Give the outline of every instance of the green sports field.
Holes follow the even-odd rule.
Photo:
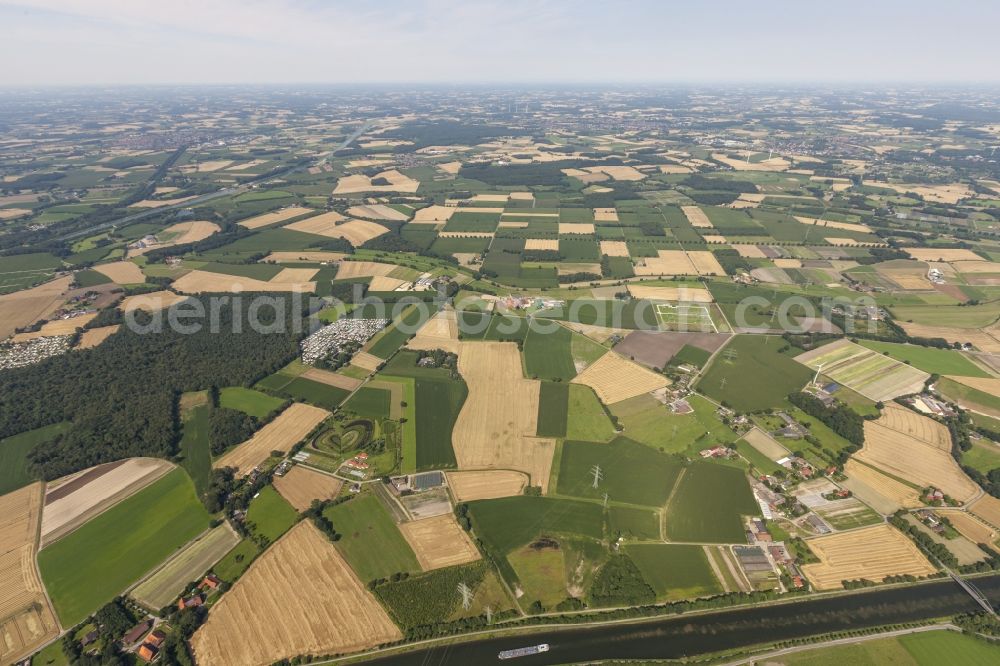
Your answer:
[[[704,550],[701,546],[661,544],[634,544],[626,546],[626,552],[639,568],[644,578],[655,590],[659,600],[671,600],[687,599],[720,594],[724,591],[711,568]]]
[[[745,538],[742,516],[759,515],[759,509],[742,469],[713,462],[695,461],[687,467],[674,492],[667,507],[666,526],[668,539],[672,541],[700,543],[745,543]]]
[[[63,626],[73,626],[106,603],[208,527],[209,516],[196,497],[193,484],[183,470],[176,469],[150,486],[116,505],[60,540],[40,551],[38,561],[43,580]]]
[[[420,568],[415,555],[379,498],[373,493],[366,493],[344,503],[329,507],[324,512],[324,516],[329,519],[341,538],[336,544],[361,580],[365,582],[380,578],[386,578],[398,572],[418,572]]]

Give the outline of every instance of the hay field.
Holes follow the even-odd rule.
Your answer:
[[[120,325],[113,325],[109,326],[99,327],[84,331],[81,336],[77,345],[77,349],[89,349],[97,346],[120,329]]]
[[[952,448],[951,436],[947,428],[942,424],[928,417],[919,414],[896,403],[886,403],[884,408],[877,422],[889,428],[908,435],[943,451],[950,452]]]
[[[473,562],[482,557],[468,535],[457,522],[452,512],[437,516],[403,523],[398,527],[415,554],[422,570],[426,571]]]
[[[746,258],[757,258],[761,259],[766,258],[766,256],[759,246],[748,244],[734,244],[732,247],[737,250],[741,257]]]
[[[559,251],[559,239],[526,239],[524,250],[546,250]]]
[[[604,404],[608,405],[668,386],[670,382],[666,377],[645,368],[613,352],[608,352],[591,364],[573,379],[572,383],[584,384],[591,387]]]
[[[17,329],[31,324],[40,319],[46,318],[62,304],[62,294],[69,289],[73,276],[66,276],[49,281],[36,287],[7,294],[0,295],[0,340],[5,339]]]
[[[822,369],[823,374],[874,401],[887,401],[899,396],[919,392],[930,375],[911,366],[849,341],[844,338],[797,356],[795,360],[814,370]]]
[[[11,339],[15,342],[24,342],[41,337],[73,335],[78,330],[84,326],[97,316],[98,312],[94,312],[69,319],[58,319],[46,322],[38,331],[15,334]]]
[[[723,276],[726,274],[723,268],[711,251],[704,250],[702,251],[688,251],[687,254],[690,261],[699,275],[708,275]]]
[[[851,458],[847,462],[844,467],[844,473],[848,477],[848,481],[842,484],[849,489],[862,500],[870,504],[881,513],[887,515],[893,513],[900,508],[917,508],[922,506],[918,491]]]
[[[933,486],[961,502],[967,502],[981,492],[978,486],[966,476],[949,452],[940,449],[885,426],[876,421],[864,421],[865,441],[863,448],[855,454],[858,460],[870,464],[891,475],[911,482],[921,487]]]
[[[239,543],[241,538],[226,521],[222,524],[204,534],[181,549],[152,574],[132,589],[128,595],[148,608],[157,610],[174,601],[184,590],[186,584],[202,576]]]
[[[36,567],[36,537],[41,510],[42,488],[41,483],[35,483],[0,497],[0,663],[15,663],[58,634],[59,626],[49,604]]]
[[[362,384],[361,380],[318,368],[310,368],[300,376],[307,379],[321,383],[350,391],[357,389]]]
[[[969,513],[961,510],[935,509],[942,515],[948,518],[957,531],[974,543],[994,544],[998,536],[998,528],[995,528]]]
[[[165,290],[125,297],[120,306],[123,312],[130,312],[134,310],[143,310],[149,312],[154,312],[169,308],[175,304],[184,301],[189,297]]]
[[[121,284],[137,284],[145,282],[145,277],[141,270],[135,263],[128,261],[120,261],[112,263],[94,266],[93,270],[101,273],[116,283]]]
[[[298,292],[307,293],[315,290],[315,282],[291,283],[285,283],[270,281],[265,281],[251,278],[197,270],[193,270],[173,282],[172,288],[185,293],[228,292]]]
[[[618,214],[616,208],[593,208],[595,222],[618,222],[619,220]]]
[[[595,233],[595,225],[590,223],[568,223],[558,222],[558,233],[561,235],[566,235],[579,234],[590,235]]]
[[[459,468],[471,469],[498,468],[520,470],[530,475],[532,484],[546,490],[555,446],[554,440],[536,437],[540,381],[524,379],[520,352],[515,343],[477,341],[460,343],[458,369],[468,386],[468,396],[456,420],[452,436],[453,446]]]
[[[385,192],[416,193],[420,185],[419,181],[410,178],[394,169],[382,172],[371,178],[361,174],[357,174],[341,177],[338,182],[332,194],[348,194],[364,192]],[[378,178],[383,178],[388,181],[389,185],[373,185],[372,181]]]
[[[41,546],[44,547],[64,536],[121,501],[150,485],[173,469],[174,465],[164,460],[151,458],[133,458],[97,466],[56,480],[47,485],[40,530]]]
[[[275,476],[273,482],[275,488],[299,513],[309,508],[313,500],[327,500],[336,497],[342,486],[342,481],[332,476],[311,469],[296,465],[283,476]]]
[[[463,502],[484,499],[491,499],[521,495],[528,482],[528,478],[524,473],[510,470],[491,470],[489,471],[464,471],[446,473],[448,484],[457,502]]]
[[[692,226],[698,228],[714,228],[714,226],[706,214],[700,207],[692,205],[682,206],[682,210]]]
[[[309,213],[316,212],[314,209],[298,206],[289,207],[255,216],[246,219],[238,222],[239,225],[251,230],[256,229],[288,220]]]
[[[336,276],[337,280],[352,278],[383,276],[387,276],[399,267],[397,265],[366,261],[342,261],[338,266],[338,270]]]
[[[370,204],[350,207],[347,211],[350,215],[357,217],[378,220],[401,221],[405,221],[409,219],[408,215],[384,204]]]
[[[612,257],[630,257],[626,241],[600,241],[600,254]]]
[[[697,271],[686,253],[682,250],[658,250],[658,256],[640,259],[638,264],[634,267],[634,271],[637,276],[656,275],[697,275]]]
[[[334,654],[354,652],[401,639],[402,635],[373,596],[359,580],[335,547],[308,521],[301,521],[266,551],[214,606],[207,621],[192,637],[191,645],[198,663],[222,666],[267,666],[277,661],[305,654]]]
[[[271,253],[261,261],[266,262],[281,263],[312,262],[335,262],[344,259],[347,255],[343,253],[323,251],[280,251]]]
[[[807,544],[820,560],[820,563],[802,565],[803,572],[817,590],[841,589],[843,581],[863,578],[877,582],[890,575],[908,574],[915,576],[927,576],[937,571],[911,541],[900,532],[887,524],[880,525],[808,539]]]
[[[767,433],[754,426],[744,435],[743,439],[763,455],[773,461],[776,461],[789,455],[789,451]]]
[[[1000,530],[1000,500],[988,494],[983,493],[981,497],[974,502],[969,506],[969,510],[972,514],[996,528]]]
[[[710,303],[714,300],[710,292],[706,289],[698,287],[647,286],[640,283],[632,283],[628,285],[628,292],[636,299],[658,300],[676,302]]]
[[[237,469],[237,477],[243,477],[268,458],[272,450],[287,451],[306,436],[315,426],[330,416],[330,412],[323,409],[302,403],[293,403],[275,419],[256,432],[249,440],[238,445],[213,463],[213,468],[233,467]]]

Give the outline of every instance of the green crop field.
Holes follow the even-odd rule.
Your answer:
[[[296,523],[298,519],[298,514],[295,510],[271,485],[264,487],[256,497],[251,501],[247,513],[247,523],[250,530],[253,534],[263,536],[271,542],[275,541]]]
[[[515,496],[506,498],[470,502],[469,506],[476,535],[497,553],[504,554],[526,544],[541,534],[580,536],[597,540],[603,538],[603,511],[599,503],[557,498],[533,496]]]
[[[729,405],[735,410],[745,412],[762,410],[780,405],[790,393],[800,390],[812,377],[810,369],[777,351],[785,342],[775,336],[737,335],[717,355],[697,385],[699,391],[720,402]]]
[[[698,347],[686,344],[672,357],[670,363],[675,365],[686,364],[692,365],[699,368],[703,367],[711,357],[711,353]]]
[[[576,372],[572,352],[572,333],[567,329],[559,325],[555,325],[556,329],[552,332],[542,332],[532,329],[528,332],[523,347],[524,360],[526,372],[529,377],[547,380],[569,380],[576,376]],[[549,321],[548,326],[554,325]]]
[[[566,436],[570,384],[561,383],[541,382],[537,422],[537,435],[541,437],[557,437],[561,438]]]
[[[1000,397],[965,385],[943,377],[937,382],[936,387],[941,395],[965,407],[972,408],[994,416],[1000,417]]]
[[[219,406],[241,411],[257,418],[263,418],[283,405],[286,401],[252,389],[241,387],[226,387],[219,390]]]
[[[664,505],[683,466],[683,462],[624,437],[619,437],[607,444],[575,441],[563,442],[557,487],[558,494],[598,499],[602,499],[606,492],[610,501],[657,507]],[[592,468],[600,465],[602,476],[597,488],[593,487]]]
[[[975,637],[946,630],[940,630],[896,637],[878,638],[854,644],[820,647],[782,656],[777,662],[785,666],[842,666],[847,663],[853,666],[883,666],[887,664],[901,664],[921,666],[939,666],[943,664],[961,664],[965,666],[993,666],[1000,658],[1000,648]]]
[[[704,550],[701,546],[663,544],[632,544],[626,546],[626,552],[639,568],[644,578],[656,591],[659,600],[680,600],[720,594],[724,591],[712,570]]]
[[[396,351],[428,317],[433,316],[437,310],[437,306],[421,304],[410,306],[397,317],[395,322],[376,337],[368,351],[379,358],[386,359],[393,355]]]
[[[896,320],[904,322],[912,322],[926,325],[974,329],[987,326],[996,321],[998,316],[996,303],[984,303],[979,305],[961,306],[921,305],[905,305],[891,306],[890,310]]]
[[[659,515],[652,510],[634,507],[616,506],[612,505],[608,510],[609,526],[611,537],[622,536],[629,540],[661,540]]]
[[[571,349],[573,360],[584,364],[589,365],[601,358],[608,350],[607,348],[590,339],[583,335],[573,333],[571,340]]]
[[[358,389],[344,405],[345,409],[352,411],[361,416],[379,419],[388,417],[390,412],[391,393],[386,389],[372,388],[366,386]]]
[[[711,462],[696,461],[687,467],[674,492],[667,508],[666,525],[668,538],[673,541],[701,543],[745,543],[745,535],[741,517],[745,515],[759,515],[759,509],[742,469]]]
[[[347,390],[301,377],[297,377],[286,384],[278,392],[293,399],[301,400],[328,410],[332,411],[351,393]]]
[[[29,484],[35,479],[29,468],[28,454],[38,444],[52,440],[60,434],[67,431],[70,426],[70,422],[62,422],[11,436],[0,440],[0,496]]]
[[[401,572],[418,572],[420,568],[415,555],[379,498],[373,493],[366,493],[346,502],[327,508],[324,512],[342,538],[336,543],[360,579],[365,582],[380,578],[387,578],[393,574]]]
[[[468,394],[468,388],[463,380],[418,378],[415,385],[416,403],[416,436],[417,440],[416,463],[418,469],[432,469],[440,467],[455,467],[457,463],[452,445],[452,433],[455,422]]]
[[[458,585],[463,582],[472,589],[477,597],[484,592],[483,584],[488,572],[486,564],[482,561],[460,566],[449,567],[411,576],[401,581],[385,583],[376,587],[374,592],[393,618],[405,632],[416,627],[433,625],[452,615],[461,602],[455,591]]]
[[[695,393],[687,398],[693,410],[690,414],[674,414],[670,409],[648,394],[644,394],[615,404],[610,408],[629,438],[668,453],[693,453],[718,440],[730,441],[736,438],[735,434],[718,419],[715,406]]]
[[[182,437],[180,443],[182,459],[180,464],[194,482],[196,492],[200,495],[208,489],[210,483],[212,462],[211,453],[211,445],[209,439],[209,423],[212,407],[206,403],[194,407],[182,417]]]
[[[564,554],[561,548],[534,548],[529,545],[510,553],[507,559],[516,574],[521,588],[525,592],[520,602],[526,606],[536,601],[540,602],[544,608],[552,608],[567,597]]]
[[[568,392],[568,413],[566,429],[566,437],[585,441],[602,442],[607,441],[615,436],[615,428],[592,388],[581,384],[570,384]]]
[[[176,469],[138,493],[121,502],[68,535],[38,553],[38,563],[44,583],[63,626],[74,626],[163,561],[177,549],[208,528],[209,516],[196,496],[192,482],[182,470]]]
[[[962,453],[961,460],[962,464],[969,466],[979,471],[984,474],[988,474],[993,469],[1000,468],[1000,445],[995,444],[984,438],[984,439],[973,442],[971,449]]]
[[[246,538],[239,542],[236,546],[213,567],[213,572],[223,580],[232,583],[248,568],[254,559],[259,554],[260,549],[252,539]]]
[[[859,340],[859,344],[881,353],[887,352],[892,358],[905,362],[909,362],[912,366],[931,374],[982,377],[990,377],[988,373],[974,364],[959,351],[933,348],[914,345],[892,343],[869,340]]]

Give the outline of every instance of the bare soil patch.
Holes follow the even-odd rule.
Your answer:
[[[615,348],[615,352],[651,368],[663,368],[672,357],[685,345],[691,345],[713,353],[719,349],[730,336],[726,334],[683,332],[667,332],[633,331],[620,343]]]

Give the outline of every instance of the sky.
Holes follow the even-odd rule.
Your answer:
[[[852,83],[883,82],[929,84],[997,83],[1000,79],[1000,39],[996,38],[1000,4],[995,0],[841,0],[821,3],[808,0],[353,0],[0,0],[0,86],[143,84],[450,83]]]

